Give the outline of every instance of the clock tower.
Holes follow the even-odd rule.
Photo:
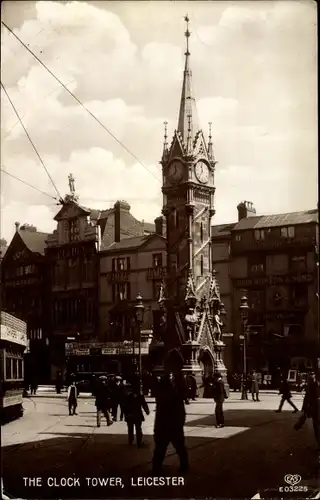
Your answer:
[[[214,196],[215,192],[214,179],[216,161],[214,157],[210,123],[208,141],[200,127],[192,85],[192,75],[190,64],[189,37],[189,19],[186,15],[186,46],[184,71],[178,123],[170,147],[167,141],[167,123],[165,123],[165,135],[163,153],[161,162],[163,181],[162,191],[163,195],[163,214],[166,219],[167,233],[167,276],[161,288],[159,303],[166,315],[166,335],[167,359],[173,349],[177,360],[178,350],[185,370],[189,369],[193,372],[200,370],[199,361],[205,350],[207,354],[207,365],[211,362],[213,370],[225,371],[221,355],[217,355],[216,341],[222,346],[222,341],[217,332],[223,324],[216,325],[214,317],[217,321],[224,310],[220,300],[219,288],[212,268],[211,245],[211,221],[214,214]]]

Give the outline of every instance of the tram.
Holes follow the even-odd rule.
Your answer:
[[[1,311],[0,359],[1,364],[0,393],[0,418],[2,422],[21,417],[23,412],[24,372],[24,356],[27,346],[27,327],[26,323],[7,313]]]

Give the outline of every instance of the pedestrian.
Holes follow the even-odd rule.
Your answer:
[[[67,394],[67,398],[69,410],[69,415],[77,415],[76,411],[77,405],[77,399],[78,393],[77,388],[75,384],[75,381],[73,380],[68,388]]]
[[[197,384],[196,379],[193,373],[187,375],[187,379],[188,395],[189,399],[193,400],[194,401],[196,400],[197,392]]]
[[[180,393],[182,397],[185,404],[190,404],[188,396],[188,388],[186,380],[181,371],[179,371],[174,374],[175,375],[171,374],[169,375],[169,379],[171,382]],[[162,391],[162,379],[161,377],[159,387]]]
[[[37,379],[36,381],[36,377],[34,374],[31,379],[30,390],[31,388],[31,395],[36,395],[36,393],[38,388]]]
[[[59,394],[61,393],[62,385],[63,385],[62,382],[62,375],[60,371],[57,372],[56,383],[56,390],[57,394]]]
[[[227,396],[224,384],[222,377],[220,373],[215,373],[214,376],[213,392],[213,396],[216,406],[215,405],[216,427],[219,428],[224,427],[224,421],[223,404]]]
[[[128,434],[128,441],[129,445],[132,445],[134,440],[134,430],[136,435],[136,443],[138,448],[143,447],[142,439],[143,435],[142,430],[142,423],[145,419],[143,414],[143,410],[149,416],[149,410],[148,405],[143,394],[140,392],[139,381],[134,380],[132,384],[127,386],[126,391],[123,402],[123,407],[125,420],[127,424]]]
[[[315,438],[317,443],[318,449],[320,452],[320,372],[317,372],[309,381],[303,403],[302,410],[306,418],[312,418]]]
[[[156,410],[154,430],[154,434],[155,448],[153,458],[153,475],[160,475],[167,448],[171,442],[180,458],[180,473],[185,473],[189,468],[188,456],[185,444],[184,427],[186,416],[183,393],[181,393],[180,386],[174,386],[168,375],[161,379],[156,399]],[[182,378],[177,377],[178,381]]]
[[[113,423],[108,409],[110,397],[109,389],[105,379],[100,379],[96,386],[95,397],[95,404],[97,411],[97,427],[100,427],[101,421],[101,413],[105,416],[108,426],[112,425]]]
[[[118,409],[119,405],[121,410],[120,416],[120,420],[124,419],[123,418],[123,407],[124,387],[123,380],[119,377],[117,377],[114,382],[112,392],[112,413],[113,421],[117,421]]]
[[[291,393],[289,384],[286,378],[287,377],[284,377],[280,386],[279,394],[283,395],[282,396],[278,410],[276,410],[277,414],[281,412],[285,401],[287,401],[294,409],[293,413],[295,413],[299,411],[295,404],[291,401],[292,395]]]
[[[251,376],[251,386],[252,400],[255,401],[260,401],[259,396],[259,386],[257,374],[255,370],[253,370]]]

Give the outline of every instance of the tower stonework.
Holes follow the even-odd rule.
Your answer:
[[[224,311],[214,270],[212,269],[211,222],[214,212],[214,200],[215,188],[214,183],[215,161],[211,139],[211,123],[209,127],[209,138],[207,142],[200,127],[192,85],[192,75],[190,64],[188,17],[186,17],[187,29],[185,33],[187,44],[178,124],[169,147],[167,140],[167,123],[165,123],[165,137],[163,153],[161,161],[163,181],[162,191],[163,195],[163,214],[166,219],[167,237],[167,274],[161,289],[159,303],[164,316],[165,332],[162,337],[166,352],[165,363],[168,370],[173,370],[178,363],[184,372],[192,372],[200,379],[203,371],[221,371],[225,377],[226,371],[223,363],[222,352],[224,346],[221,335],[222,322],[219,318]]]

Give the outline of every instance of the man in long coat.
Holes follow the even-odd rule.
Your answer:
[[[136,432],[136,442],[139,449],[142,445],[142,439],[143,435],[142,430],[142,423],[145,419],[143,414],[143,410],[149,416],[149,408],[144,396],[140,393],[139,383],[134,381],[132,385],[128,385],[126,389],[126,393],[123,399],[123,408],[125,420],[127,424],[128,432],[128,441],[131,446],[134,440],[134,429]]]
[[[224,421],[223,404],[227,396],[224,384],[222,377],[220,373],[215,373],[214,376],[213,393],[213,397],[215,404],[216,428],[220,428],[224,427]]]
[[[101,419],[101,414],[105,414],[104,415],[107,421],[107,425],[109,426],[113,424],[108,408],[109,407],[110,395],[108,387],[105,379],[100,379],[96,385],[95,394],[95,403],[97,410],[97,427],[100,427]]]
[[[184,428],[186,414],[184,404],[184,396],[180,386],[175,387],[169,377],[166,376],[161,379],[156,399],[156,410],[154,430],[154,435],[155,447],[153,459],[153,474],[158,475],[161,471],[167,448],[170,442],[171,442],[180,458],[180,472],[183,473],[187,471],[189,467],[188,456],[185,445]]]
[[[251,376],[251,388],[252,400],[255,401],[260,401],[259,396],[259,385],[257,375],[257,373],[253,369]]]

